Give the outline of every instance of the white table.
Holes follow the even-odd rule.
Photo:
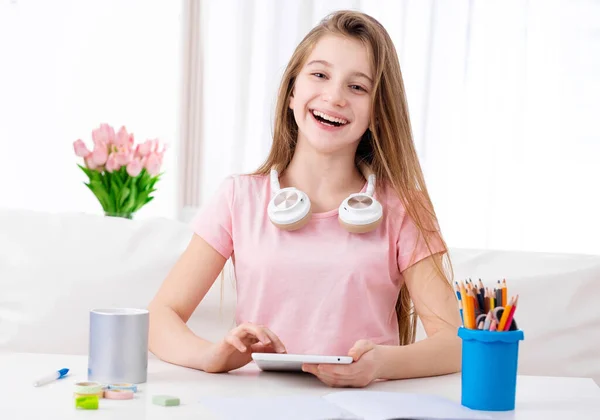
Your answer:
[[[211,374],[168,364],[151,357],[149,361],[148,381],[140,386],[134,400],[120,401],[101,399],[98,411],[75,409],[72,395],[74,382],[87,380],[87,357],[70,355],[7,353],[0,353],[0,419],[66,419],[79,418],[140,420],[151,419],[219,419],[197,403],[200,396],[230,396],[299,394],[321,395],[340,390],[327,387],[310,374],[262,373],[253,365],[225,374]],[[574,420],[600,420],[600,389],[592,379],[576,378],[536,377],[519,376],[517,388],[517,406],[515,411],[491,414],[497,419]],[[439,377],[374,383],[366,389],[374,390],[434,394],[460,402],[460,374]],[[32,382],[36,377],[63,367],[71,369],[68,377],[39,388],[32,387]],[[181,405],[177,407],[164,407],[153,405],[151,401],[154,394],[170,394],[180,397]]]

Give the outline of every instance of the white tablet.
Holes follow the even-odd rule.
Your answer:
[[[349,364],[353,361],[352,357],[346,356],[332,356],[312,355],[290,354],[268,353],[252,353],[252,358],[260,369],[264,371],[301,371],[303,363],[312,364]]]

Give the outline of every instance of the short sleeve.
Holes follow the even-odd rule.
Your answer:
[[[226,259],[232,255],[233,251],[232,226],[232,216],[234,196],[234,177],[230,176],[223,181],[211,199],[207,200],[193,219],[191,223],[191,227],[194,232],[202,238]]]
[[[398,267],[400,272],[402,272],[414,264],[429,256],[446,251],[446,248],[443,243],[439,230],[433,231],[425,232],[429,241],[429,246],[432,250],[428,249],[424,236],[420,231],[408,213],[405,213],[401,222],[399,236],[397,241]]]

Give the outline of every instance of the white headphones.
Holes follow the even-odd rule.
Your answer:
[[[294,187],[280,188],[278,171],[273,168],[270,173],[271,192],[273,196],[268,205],[267,213],[272,223],[283,230],[292,231],[302,228],[310,219],[311,213],[311,203],[309,198],[305,193]],[[353,193],[344,200],[339,207],[338,216],[339,223],[348,231],[352,233],[365,233],[374,230],[382,221],[383,210],[381,205],[373,196],[375,188],[375,176],[366,165],[361,165],[360,169],[368,182],[366,193]]]

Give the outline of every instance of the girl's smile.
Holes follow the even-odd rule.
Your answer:
[[[329,131],[340,131],[350,123],[349,119],[344,118],[335,112],[327,111],[326,112],[319,110],[314,109],[309,111],[319,128]]]

